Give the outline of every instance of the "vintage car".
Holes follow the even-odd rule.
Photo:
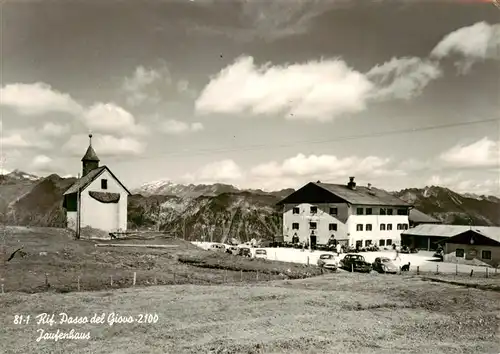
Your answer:
[[[226,249],[225,245],[221,244],[212,244],[209,249],[209,250],[216,251],[220,251],[225,252],[226,250]]]
[[[255,258],[262,258],[266,259],[267,257],[267,251],[264,249],[257,249],[255,252]]]
[[[337,270],[339,261],[337,256],[333,254],[321,254],[317,262],[317,265],[322,268],[334,270]]]
[[[374,270],[380,273],[384,273],[395,274],[398,272],[398,268],[392,261],[392,260],[386,257],[377,257],[372,265],[373,270]]]
[[[238,254],[239,256],[248,257],[252,257],[250,248],[246,247],[240,247],[239,250]]]
[[[373,269],[371,263],[365,261],[365,259],[362,255],[356,254],[346,254],[339,264],[341,268],[349,271],[360,272],[369,272]]]

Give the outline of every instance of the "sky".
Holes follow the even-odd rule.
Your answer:
[[[176,183],[228,183],[243,188],[274,190],[299,187],[310,181],[345,183],[354,175],[358,184],[393,190],[439,184],[460,192],[500,195],[500,8],[489,1],[407,0],[232,0],[98,1],[72,2],[54,1],[1,2],[0,139],[3,172],[17,169],[43,176],[53,173],[77,176],[92,131],[92,143],[100,159],[131,189],[152,181],[167,180]]]

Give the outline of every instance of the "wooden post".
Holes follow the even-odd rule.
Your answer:
[[[310,264],[309,256],[307,256],[307,266],[311,265]]]
[[[486,269],[485,277],[488,278],[488,276],[489,270],[487,266]]]
[[[133,275],[133,286],[137,285],[136,284],[136,272],[134,272]]]
[[[78,276],[77,279],[77,290],[80,291],[80,276]]]
[[[474,276],[473,275],[474,270],[472,269],[471,268],[470,277]]]
[[[224,274],[224,283],[228,282],[227,281],[227,269],[225,269]]]
[[[458,262],[456,265],[456,275],[458,275]]]
[[[110,279],[110,285],[112,288],[113,284],[113,277],[111,274]]]
[[[417,275],[421,274],[419,272],[419,266],[417,266]]]
[[[174,271],[173,276],[173,283],[176,284],[176,274]]]
[[[256,279],[258,282],[259,278],[259,273],[260,272],[256,271]]]
[[[243,272],[244,271],[240,270],[240,281],[243,281]]]
[[[354,266],[351,262],[351,272],[354,272]]]
[[[437,263],[436,268],[436,274],[439,274],[439,266]]]
[[[48,288],[49,286],[48,277],[48,273],[45,273],[45,287]]]
[[[1,287],[1,293],[4,294],[4,285],[2,282]]]
[[[155,275],[154,280],[154,285],[157,285],[157,279]]]

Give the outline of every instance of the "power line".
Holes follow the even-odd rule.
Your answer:
[[[205,154],[244,151],[249,151],[265,149],[275,149],[279,148],[292,147],[300,144],[301,146],[308,145],[328,143],[350,140],[355,140],[403,134],[409,134],[426,131],[445,129],[462,126],[466,126],[484,123],[496,122],[500,122],[500,118],[494,118],[474,121],[453,123],[423,127],[379,132],[347,136],[321,140],[297,140],[292,142],[279,144],[262,144],[228,148],[210,149],[188,150],[173,152],[167,152],[153,155],[136,157],[132,160],[146,160],[155,159],[164,156],[200,155]],[[115,163],[127,162],[131,159],[123,157],[123,161],[118,161]]]

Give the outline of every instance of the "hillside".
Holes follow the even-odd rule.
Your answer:
[[[140,193],[129,197],[129,229],[159,229],[190,240],[199,239],[218,241],[225,240],[229,237],[245,241],[255,238],[271,239],[280,234],[280,216],[275,204],[282,198],[293,192],[293,188],[274,192],[267,192],[260,190],[240,190],[233,186],[221,184],[207,185],[186,185],[156,182],[145,189],[141,186]],[[0,221],[18,225],[45,226],[64,227],[64,211],[62,207],[63,193],[76,180],[62,178],[56,175],[40,178],[18,171],[14,173],[0,177]],[[393,193],[408,202],[414,204],[416,208],[446,223],[453,224],[493,225],[500,226],[500,199],[489,196],[464,195],[456,193],[446,188],[432,186],[421,189],[411,188]],[[161,195],[149,194],[160,191]]]

